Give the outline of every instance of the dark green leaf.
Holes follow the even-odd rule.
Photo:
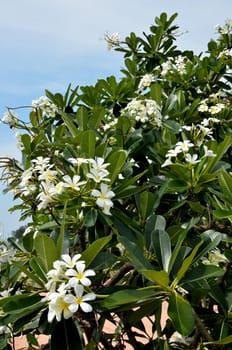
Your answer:
[[[195,324],[192,308],[188,301],[184,299],[184,298],[174,291],[171,295],[169,299],[168,314],[171,319],[176,330],[178,332],[184,336],[187,336],[191,334],[194,328]]]

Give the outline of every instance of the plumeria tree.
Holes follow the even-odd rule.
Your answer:
[[[122,41],[118,33],[106,37],[107,45],[124,55],[125,65],[121,71],[122,76],[118,81],[114,76],[98,80],[95,86],[68,87],[64,94],[46,91],[46,95],[32,102],[28,119],[20,118],[15,108],[9,108],[1,121],[16,131],[22,160],[1,157],[2,179],[6,184],[6,191],[12,191],[17,203],[11,210],[20,210],[22,220],[27,220],[27,227],[20,240],[10,239],[1,243],[0,349],[14,348],[14,336],[26,334],[30,349],[38,349],[37,334],[49,335],[49,346],[52,350],[149,349],[163,350],[176,349],[232,349],[232,227],[232,176],[231,161],[232,127],[231,106],[232,22],[226,19],[225,25],[216,27],[216,38],[209,41],[207,51],[198,55],[191,51],[180,51],[175,44],[179,28],[174,23],[176,14],[169,17],[163,12],[151,25],[149,33],[140,37],[132,33]]]

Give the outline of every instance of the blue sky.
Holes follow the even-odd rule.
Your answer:
[[[176,20],[183,34],[179,37],[177,43],[180,48],[191,49],[198,53],[206,50],[209,39],[215,36],[214,25],[223,24],[226,18],[231,17],[232,11],[232,0],[226,0],[128,0],[20,0],[0,0],[0,45],[1,49],[0,68],[0,117],[5,112],[7,107],[30,105],[32,100],[44,94],[44,90],[48,89],[54,92],[64,92],[70,82],[73,86],[94,84],[98,78],[104,78],[110,75],[118,75],[123,62],[121,54],[107,50],[104,38],[105,33],[120,32],[122,39],[132,31],[139,35],[146,31],[153,22],[155,16],[159,16],[162,11],[171,16],[175,11],[179,14]],[[8,209],[12,204],[12,196],[0,194],[0,231],[6,236],[21,225],[18,220],[18,215],[8,214]],[[0,123],[0,156],[10,155],[20,159],[20,154],[16,147],[15,132]]]

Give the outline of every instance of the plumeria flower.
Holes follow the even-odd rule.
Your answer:
[[[165,167],[170,165],[173,164],[170,157],[168,158],[167,158],[163,164],[162,163],[161,167]]]
[[[175,149],[172,149],[167,152],[166,157],[168,158],[177,157],[177,156],[181,151],[181,149],[176,147]]]
[[[33,163],[35,164],[34,169],[41,172],[45,171],[47,168],[51,168],[53,166],[49,164],[50,160],[50,158],[46,157],[45,158],[42,156],[41,156],[37,157],[38,158],[32,160],[32,164]]]
[[[207,112],[209,108],[208,109],[208,105],[204,102],[205,103],[201,103],[198,108],[198,111],[201,112]]]
[[[85,183],[86,185],[86,181],[78,181],[80,180],[80,176],[78,175],[74,175],[72,179],[69,175],[65,175],[64,177],[63,175],[63,179],[64,181],[63,186],[66,187],[71,188],[73,190],[80,191],[80,186],[84,185]]]
[[[227,263],[228,261],[228,260],[224,254],[222,254],[218,248],[215,248],[215,249],[210,252],[209,252],[208,256],[208,260],[207,258],[202,258],[202,260],[203,264],[207,265],[211,265],[220,266],[220,263]]]
[[[150,86],[153,80],[154,80],[154,76],[151,74],[145,74],[141,79],[138,86],[139,90],[143,89]]]
[[[89,161],[91,164],[91,168],[92,168],[99,172],[102,171],[107,171],[106,168],[109,164],[110,163],[104,163],[104,158],[100,157],[96,157],[95,159],[89,159]]]
[[[105,209],[108,214],[108,210],[107,209],[113,206],[113,202],[111,200],[115,195],[115,193],[108,188],[107,184],[101,183],[100,187],[100,191],[95,189],[94,189],[91,194],[95,197],[98,197],[96,203],[99,207]]]
[[[50,188],[49,192],[51,195],[52,196],[58,195],[62,193],[64,190],[64,184],[61,180],[61,182],[59,182]]]
[[[68,295],[64,298],[65,302],[69,304],[68,309],[71,311],[69,312],[75,313],[79,308],[80,307],[82,311],[87,312],[91,312],[93,308],[92,307],[87,301],[91,301],[95,299],[96,297],[97,296],[93,293],[88,293],[84,295],[83,296],[84,288],[82,285],[77,285],[74,287],[75,295],[71,295],[71,294]]]
[[[61,321],[62,315],[66,319],[70,318],[74,314],[70,311],[69,307],[69,303],[65,301],[65,297],[67,296],[66,291],[67,290],[63,290],[56,292],[52,293],[48,296],[49,300],[48,320],[51,323],[55,317],[58,322]]]
[[[215,157],[216,155],[212,150],[208,149],[209,148],[205,145],[203,146],[204,150],[204,157]]]
[[[190,155],[192,154],[187,153],[185,157],[186,162],[192,164],[196,164],[200,162],[199,158],[198,160],[198,155],[196,154]]]
[[[81,157],[79,158],[69,158],[68,161],[74,165],[79,167],[83,164],[87,164],[89,163],[89,159],[86,159]]]
[[[140,113],[136,115],[135,120],[143,123],[147,122],[149,120],[146,114],[146,112],[144,113],[145,112],[140,112]]]
[[[92,168],[89,173],[86,174],[87,177],[92,179],[95,181],[93,182],[99,183],[103,181],[105,181],[109,182],[111,180],[108,178],[107,177],[109,173],[108,171],[103,169],[103,171],[99,171],[93,168]]]
[[[8,112],[5,112],[2,119],[1,120],[2,123],[9,124],[11,128],[12,128],[16,127],[18,120],[18,115],[16,114],[14,114],[10,111],[6,111]]]
[[[119,45],[120,39],[120,34],[117,32],[114,33],[110,36],[106,35],[106,39],[108,50],[112,49],[114,47]]]
[[[73,287],[80,283],[85,286],[90,286],[91,284],[91,282],[89,278],[87,277],[91,276],[95,276],[95,274],[94,270],[89,269],[85,270],[85,264],[81,262],[80,263],[76,263],[75,269],[68,269],[65,274],[67,275],[65,276],[71,277],[68,283],[68,286]]]
[[[55,182],[56,180],[56,176],[58,172],[54,170],[48,169],[44,171],[41,171],[41,173],[38,178],[41,181],[51,182]]]
[[[178,153],[178,150],[180,150],[184,152],[188,152],[189,148],[194,146],[195,145],[188,140],[185,140],[182,142],[183,141],[177,142],[176,147],[177,148],[175,148]]]
[[[63,261],[66,268],[74,268],[76,266],[77,262],[79,263],[83,263],[84,265],[84,261],[79,260],[81,256],[81,254],[76,254],[72,257],[71,258],[69,254],[64,254],[61,256]]]

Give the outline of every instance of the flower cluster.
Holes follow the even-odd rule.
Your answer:
[[[186,64],[187,60],[186,57],[180,56],[180,55],[175,58],[170,58],[165,62],[161,64],[161,74],[162,76],[166,76],[168,74],[178,73],[181,75],[187,74],[186,73]]]
[[[54,103],[50,102],[46,96],[41,96],[40,98],[33,100],[32,101],[32,106],[34,109],[38,109],[42,111],[43,115],[48,115],[53,118],[56,114],[58,112],[58,108]]]
[[[154,100],[148,99],[143,99],[136,100],[138,99],[133,99],[132,101],[128,103],[128,104],[124,110],[127,116],[133,120],[137,122],[144,123],[150,122],[153,126],[157,127],[161,127],[162,123],[162,116],[160,112],[160,107]]]
[[[218,114],[219,113],[225,108],[225,104],[223,103],[217,103],[213,105],[212,104],[210,105],[208,104],[209,100],[207,99],[205,99],[200,102],[198,109],[199,112],[207,112],[211,114],[212,115]]]
[[[203,264],[207,265],[211,265],[220,266],[221,263],[227,263],[228,261],[228,260],[225,255],[221,253],[220,249],[216,248],[214,249],[208,253],[208,258],[204,257],[202,259]]]
[[[2,123],[7,124],[12,128],[16,127],[18,122],[18,116],[17,114],[13,114],[11,110],[7,110],[9,111],[5,112],[1,120]]]
[[[183,161],[191,167],[195,164],[199,163],[203,158],[208,157],[214,157],[215,155],[212,150],[209,150],[207,146],[203,144],[203,148],[204,154],[200,157],[199,158],[199,154],[191,152],[190,150],[193,150],[195,146],[192,142],[188,140],[183,140],[185,141],[180,141],[176,144],[174,149],[170,149],[165,156],[166,158],[165,162],[163,163],[161,167],[165,167],[170,165],[175,164],[176,161],[179,160],[183,163]],[[176,160],[173,164],[173,157]]]
[[[154,81],[154,77],[153,74],[145,74],[141,79],[138,86],[139,91],[144,89],[150,86],[153,81]]]
[[[231,65],[232,61],[232,49],[226,49],[222,50],[219,54],[218,57],[223,59],[224,62],[228,64],[230,63]]]
[[[225,24],[224,26],[218,25],[215,26],[215,28],[219,34],[226,35],[231,33],[232,29],[232,20],[230,19],[226,19]]]
[[[86,265],[84,261],[79,259],[81,258],[81,254],[77,254],[71,257],[67,254],[63,254],[61,260],[58,260],[53,263],[53,269],[47,272],[48,281],[46,286],[48,293],[43,300],[48,302],[48,321],[52,322],[55,317],[57,321],[61,321],[62,316],[66,319],[70,318],[80,309],[84,312],[92,312],[92,306],[87,302],[92,301],[96,298],[95,293],[91,292],[89,288],[91,284],[90,276],[95,276],[94,270],[86,269]]]
[[[108,36],[108,33],[105,37],[107,44],[108,49],[110,50],[114,47],[119,45],[120,39],[120,34],[117,32],[114,33],[110,36]]]
[[[38,201],[37,210],[45,209],[59,202],[65,196],[72,194],[72,197],[75,197],[81,201],[81,206],[93,206],[93,200],[100,209],[107,215],[111,215],[110,210],[114,204],[111,200],[115,195],[114,193],[106,183],[110,182],[109,175],[109,171],[106,169],[109,164],[104,162],[104,158],[100,157],[96,157],[95,159],[75,158],[69,158],[68,160],[71,165],[70,168],[71,175],[65,173],[51,161],[50,157],[44,157],[40,156],[32,160],[32,165],[21,174],[19,184],[14,190],[15,194],[19,194],[24,198],[32,196]],[[88,167],[80,169],[84,163]]]

